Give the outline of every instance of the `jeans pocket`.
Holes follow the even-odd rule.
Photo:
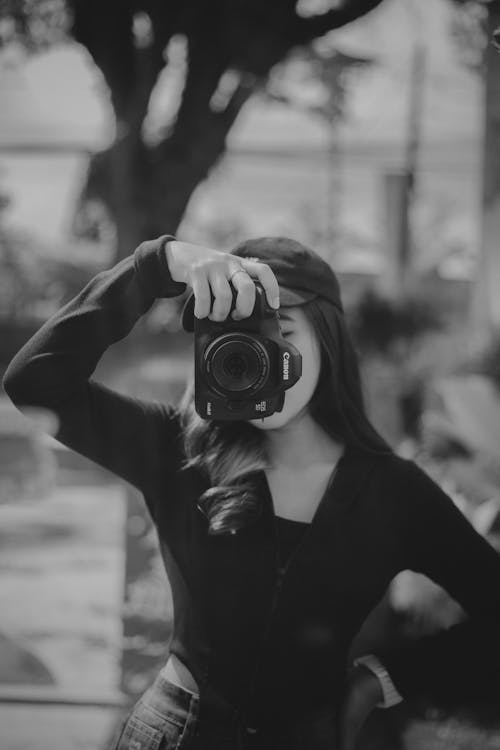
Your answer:
[[[184,728],[176,722],[168,719],[164,720],[161,727],[154,727],[147,723],[133,712],[126,722],[116,746],[116,750],[173,750],[179,747],[180,741]]]

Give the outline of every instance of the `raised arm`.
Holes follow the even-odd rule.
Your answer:
[[[168,460],[169,446],[179,433],[173,405],[148,402],[122,395],[92,380],[91,376],[105,350],[112,344],[124,338],[143,314],[149,310],[156,298],[177,296],[185,291],[187,284],[172,280],[165,250],[169,235],[143,243],[130,255],[111,268],[97,274],[80,293],[48,320],[14,357],[3,379],[4,390],[18,408],[35,406],[50,409],[58,418],[57,440],[116,474],[144,492]]]
[[[463,607],[467,618],[458,624],[393,648],[382,650],[377,654],[403,698],[425,695],[443,704],[493,695],[500,682],[500,556],[490,543],[477,532],[445,492],[413,461],[407,459],[407,483],[401,498],[407,510],[407,531],[408,569],[424,574],[446,590]]]
[[[59,419],[57,440],[108,469],[137,487],[147,496],[149,489],[157,485],[158,472],[168,472],[170,449],[179,434],[180,426],[176,408],[172,405],[146,402],[119,394],[94,381],[91,377],[104,351],[113,343],[125,337],[158,297],[172,297],[183,293],[189,284],[195,297],[194,316],[221,321],[227,317],[234,301],[230,281],[237,291],[234,314],[240,319],[251,314],[255,304],[255,285],[250,275],[256,276],[265,288],[270,305],[279,306],[279,285],[273,273],[267,264],[205,247],[177,241],[166,235],[155,240],[144,242],[129,256],[110,269],[97,274],[78,295],[47,321],[12,360],[3,380],[4,390],[19,409],[30,406],[44,407],[53,411]],[[246,272],[234,274],[235,270]]]

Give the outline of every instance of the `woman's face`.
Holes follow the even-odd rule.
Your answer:
[[[282,410],[264,418],[260,417],[250,420],[257,427],[264,430],[280,428],[304,412],[315,390],[319,378],[321,363],[321,354],[319,342],[314,328],[300,306],[282,308],[279,312],[281,328],[283,337],[297,348],[302,356],[302,375],[292,387],[285,391],[285,398]]]

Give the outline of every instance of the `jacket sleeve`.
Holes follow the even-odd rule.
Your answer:
[[[447,591],[463,608],[466,617],[458,624],[381,651],[377,655],[387,670],[399,693],[405,698],[424,696],[443,704],[491,696],[498,692],[500,682],[500,555],[488,541],[478,533],[450,498],[428,474],[410,459],[406,459],[407,465],[406,487],[400,501],[404,502],[408,563],[407,568],[426,575]]]
[[[147,492],[162,466],[168,464],[169,446],[178,434],[174,405],[144,401],[120,394],[93,380],[91,376],[106,349],[127,335],[141,316],[149,310],[157,297],[173,297],[185,292],[186,284],[172,280],[164,250],[165,242],[173,237],[164,236],[139,245],[134,252],[110,269],[98,273],[78,294],[47,321],[16,355],[9,365],[3,380],[4,390],[17,407],[43,407],[52,411],[58,418],[57,440],[121,477],[143,492]]]

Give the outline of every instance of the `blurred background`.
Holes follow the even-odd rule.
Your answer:
[[[288,0],[277,3],[134,0],[1,0],[0,5],[0,375],[25,341],[93,276],[131,253],[142,240],[167,233],[225,251],[248,236],[285,235],[305,242],[327,259],[340,277],[346,313],[359,354],[368,409],[373,422],[401,455],[415,459],[443,486],[476,528],[500,550],[500,56],[491,39],[500,22],[500,3],[475,0]],[[154,532],[140,497],[130,486],[55,442],[52,414],[22,415],[0,394],[0,750],[105,749],[131,702],[145,689],[167,655],[173,607]],[[106,352],[94,377],[124,393],[174,402],[180,397],[193,363],[192,337],[181,329],[179,316],[185,297],[159,301],[128,337]],[[499,695],[467,705],[433,706],[424,700],[378,713],[363,741],[365,748],[500,748]],[[430,580],[406,571],[395,579],[353,644],[353,654],[393,637],[414,637],[460,621],[465,613]]]

